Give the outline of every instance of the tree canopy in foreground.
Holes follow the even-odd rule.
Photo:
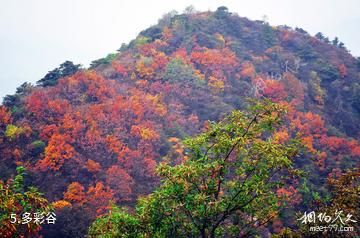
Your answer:
[[[194,138],[187,139],[184,143],[187,152],[182,164],[172,166],[165,161],[158,166],[157,173],[162,178],[160,186],[151,194],[138,200],[135,211],[129,212],[124,208],[115,207],[106,215],[96,220],[89,229],[89,237],[221,237],[244,236],[260,232],[264,225],[277,215],[282,206],[286,204],[284,197],[279,196],[275,191],[282,187],[287,178],[299,175],[300,171],[292,169],[292,160],[298,153],[299,145],[295,140],[280,144],[273,136],[275,131],[280,127],[282,117],[286,111],[282,106],[266,101],[260,103],[256,103],[245,112],[239,111],[234,111],[219,123],[209,123],[207,130]]]

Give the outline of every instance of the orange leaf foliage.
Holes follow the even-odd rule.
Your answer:
[[[215,77],[211,76],[209,78],[208,84],[212,90],[213,93],[219,93],[223,91],[225,87],[225,85],[223,81]]]
[[[285,200],[285,202],[286,202],[293,206],[299,204],[301,201],[301,194],[292,186],[287,187],[289,188],[281,188],[277,190],[277,196]]]
[[[273,134],[275,135],[273,136],[275,141],[277,141],[279,143],[284,143],[288,141],[290,137],[286,129],[282,129],[284,130],[279,131]]]
[[[101,171],[101,165],[98,163],[90,159],[88,160],[87,161],[84,166],[90,173],[95,173]]]
[[[143,140],[158,140],[160,137],[156,131],[149,127],[138,125],[133,125],[131,129],[131,134],[136,136],[140,136]]]
[[[244,62],[241,66],[242,69],[241,69],[240,73],[241,77],[245,78],[249,77],[247,78],[253,78],[255,75],[255,69],[252,63],[248,62]]]
[[[196,63],[208,69],[213,70],[222,70],[230,72],[237,68],[238,66],[238,62],[234,52],[233,52],[228,49],[208,49],[206,47],[204,51],[196,51],[191,53],[191,60]]]
[[[63,165],[65,161],[70,159],[74,157],[75,152],[74,149],[69,143],[71,140],[68,136],[60,134],[54,134],[50,139],[48,144],[46,148],[45,149],[45,158],[39,161],[37,165],[37,167],[41,170],[45,170],[50,169],[56,171],[60,169]]]
[[[61,200],[59,200],[54,202],[53,201],[52,206],[53,206],[55,210],[60,210],[66,207],[70,207],[72,206],[71,203],[67,202],[69,201]]]
[[[4,106],[0,106],[0,125],[3,124],[7,124],[11,123],[11,116],[10,114]]]
[[[89,187],[87,192],[86,195],[88,199],[87,202],[88,205],[95,208],[96,210],[97,215],[100,215],[106,212],[109,208],[109,204],[113,197],[113,192],[109,187],[105,187],[102,182],[97,182],[95,186],[93,186]]]
[[[84,189],[84,188],[81,184],[77,182],[73,182],[68,186],[67,190],[64,194],[64,199],[69,201],[72,202],[83,204],[86,200]]]

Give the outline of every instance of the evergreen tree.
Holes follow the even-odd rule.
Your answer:
[[[53,70],[48,72],[43,78],[38,81],[37,80],[37,84],[43,87],[53,86],[57,84],[58,79],[70,76],[74,74],[78,71],[80,70],[81,66],[80,64],[75,65],[73,62],[69,61],[65,61],[65,62],[61,64],[58,68],[56,68]]]

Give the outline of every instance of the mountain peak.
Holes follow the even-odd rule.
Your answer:
[[[219,7],[215,12],[197,12],[190,8],[183,14],[168,13],[156,24],[143,31],[128,44],[124,44],[117,53],[110,54],[104,58],[93,61],[89,70],[67,61],[50,72],[34,86],[27,84],[20,86],[16,94],[7,96],[0,108],[0,174],[5,181],[19,165],[26,167],[31,175],[31,182],[44,192],[47,199],[58,207],[58,212],[68,223],[60,222],[58,227],[45,230],[46,236],[63,237],[71,233],[73,237],[86,234],[90,220],[107,212],[109,201],[125,206],[133,207],[137,198],[152,192],[161,182],[155,171],[160,161],[175,166],[206,151],[205,147],[194,151],[184,145],[183,140],[213,128],[212,134],[197,137],[197,143],[207,143],[220,134],[225,142],[233,142],[229,136],[242,130],[244,120],[249,118],[245,110],[252,101],[270,101],[287,112],[283,119],[283,124],[276,127],[262,123],[266,130],[273,134],[263,146],[266,152],[267,142],[281,145],[294,139],[302,145],[298,150],[301,154],[294,159],[294,168],[309,172],[308,184],[290,174],[286,179],[286,184],[273,194],[288,196],[288,201],[294,209],[303,209],[301,199],[308,209],[313,195],[328,197],[326,180],[338,174],[342,169],[353,167],[360,156],[359,134],[360,86],[359,78],[360,64],[336,38],[331,42],[320,33],[313,37],[301,28],[292,29],[286,26],[271,26],[265,21],[252,21],[232,13],[225,7]],[[243,119],[228,126],[216,128],[214,121],[222,121],[229,114]],[[289,219],[284,215],[279,218],[284,226],[293,227],[296,218]],[[223,165],[217,164],[209,175],[218,173]],[[273,114],[266,111],[265,117]]]

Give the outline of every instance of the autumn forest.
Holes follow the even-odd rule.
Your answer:
[[[34,85],[27,82],[19,86],[15,94],[6,96],[0,106],[0,237],[244,237],[354,237],[359,234],[359,225],[351,220],[359,220],[360,104],[360,59],[351,55],[339,38],[329,39],[321,33],[312,36],[303,29],[269,25],[266,21],[252,21],[229,11],[226,7],[219,7],[215,12],[198,12],[190,8],[181,14],[169,13],[163,16],[157,24],[143,31],[131,42],[122,45],[118,52],[92,62],[89,68],[67,61],[49,72]],[[311,234],[307,225],[298,220],[305,212],[315,211],[331,215],[340,210],[352,216],[347,225],[355,227],[352,231],[341,233],[329,230]],[[10,214],[15,214],[19,217],[25,212],[32,213],[56,213],[56,224],[14,223]]]

